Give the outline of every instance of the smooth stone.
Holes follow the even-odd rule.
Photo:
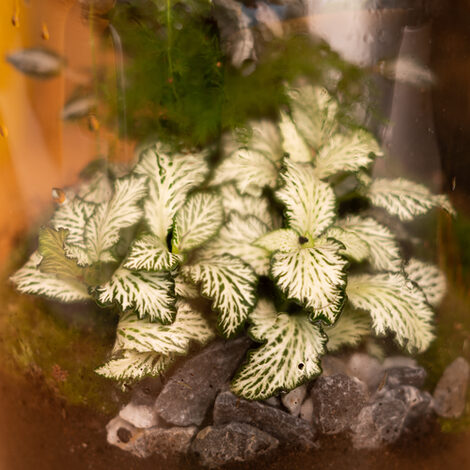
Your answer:
[[[383,369],[387,369],[397,367],[418,367],[417,361],[414,359],[409,357],[403,356],[391,356],[386,358],[385,358],[382,365]]]
[[[386,387],[392,388],[397,387],[401,385],[407,385],[415,387],[420,388],[424,385],[427,375],[426,371],[421,367],[393,367],[385,370],[384,374],[386,374],[384,382]]]
[[[218,392],[232,376],[242,359],[251,342],[248,338],[243,337],[229,342],[219,341],[215,342],[187,361],[180,367],[164,386],[155,403],[155,409],[160,417],[169,423],[179,426],[201,425]]]
[[[311,397],[308,397],[303,403],[300,410],[300,418],[307,422],[311,424],[313,424],[314,420],[313,415],[313,401]]]
[[[467,361],[462,357],[458,357],[446,368],[435,389],[434,394],[434,409],[439,416],[449,418],[458,418],[463,414],[466,404],[466,398],[470,372],[470,367]]]
[[[315,431],[313,427],[307,422],[284,411],[264,404],[260,402],[245,400],[236,396],[230,392],[224,392],[219,394],[215,402],[213,413],[213,420],[215,425],[220,425],[232,422],[237,422],[249,424],[262,430],[277,438],[279,441],[304,448],[310,448],[314,447]]]
[[[356,417],[365,405],[368,397],[364,390],[364,386],[358,379],[352,378],[342,374],[339,374],[327,377],[319,377],[316,381],[311,391],[311,395],[313,402],[313,412],[315,424],[319,427],[319,431],[324,434],[336,434],[347,430],[355,421]]]
[[[307,386],[304,384],[294,389],[288,393],[281,396],[282,403],[287,410],[294,416],[299,416],[302,404],[307,394]]]
[[[210,468],[215,468],[227,463],[244,462],[250,461],[257,457],[267,455],[274,451],[279,445],[279,441],[265,432],[245,423],[230,423],[226,425],[210,426],[205,428],[198,433],[192,444],[191,449],[201,464]]]
[[[353,353],[348,362],[349,375],[352,375],[367,385],[368,389],[371,391],[375,390],[379,385],[383,376],[383,368],[379,361],[375,358],[363,353]]]
[[[144,431],[133,426],[125,420],[118,416],[117,416],[108,423],[106,427],[107,435],[107,442],[112,445],[115,445],[122,448],[122,449],[127,450],[132,446],[132,441]]]
[[[407,412],[407,408],[404,403],[400,400],[384,397],[363,408],[357,417],[356,421],[351,428],[351,438],[354,448],[359,449],[376,449],[385,444],[389,444],[395,442],[400,436],[402,432]]]
[[[344,361],[334,356],[326,355],[322,357],[321,361],[322,375],[327,376],[335,375],[341,373],[346,375],[350,375],[349,374],[348,368]]]
[[[132,401],[120,410],[119,416],[137,428],[149,428],[158,425],[158,417],[155,412],[154,407],[149,405],[143,405],[137,404]]]

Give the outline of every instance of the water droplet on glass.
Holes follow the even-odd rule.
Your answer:
[[[14,27],[19,27],[19,13],[18,8],[15,8],[15,10],[11,18],[11,22]]]
[[[60,188],[53,188],[52,191],[52,197],[55,203],[62,204],[65,202],[66,198],[65,192]]]
[[[48,41],[50,37],[50,34],[47,26],[44,22],[42,25],[41,34],[42,39]]]
[[[4,125],[0,124],[0,136],[4,138],[7,138],[8,136],[8,130]]]
[[[90,130],[90,131],[95,132],[99,130],[100,126],[100,124],[98,120],[95,116],[91,114],[88,118],[88,126]]]

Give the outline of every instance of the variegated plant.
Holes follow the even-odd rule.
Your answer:
[[[453,212],[446,196],[432,194],[426,187],[404,179],[371,178],[372,163],[383,154],[374,137],[368,131],[341,126],[338,116],[338,104],[324,88],[305,86],[290,91],[290,111],[281,113],[279,123],[263,121],[253,124],[247,138],[225,137],[225,158],[216,169],[213,184],[223,186],[231,183],[247,198],[267,194],[284,209],[282,220],[271,229],[250,215],[244,218],[234,214],[219,235],[210,245],[222,251],[222,247],[249,243],[239,254],[260,275],[268,275],[279,294],[269,299],[261,299],[249,318],[249,335],[262,346],[251,352],[232,383],[235,392],[249,399],[267,398],[280,390],[292,389],[320,372],[319,361],[326,350],[333,351],[345,345],[357,345],[363,337],[372,333],[381,336],[392,332],[398,344],[411,352],[426,350],[433,338],[432,307],[440,302],[445,292],[445,278],[435,266],[413,259],[405,263],[399,244],[391,230],[371,216],[370,205],[381,208],[402,221],[409,221],[435,207]],[[362,201],[353,212],[345,202],[352,200]]]
[[[68,191],[54,214],[49,225],[41,230],[38,250],[12,278],[20,291],[68,302],[95,299],[99,304],[117,306],[120,316],[112,359],[98,370],[100,374],[126,382],[164,371],[178,355],[186,354],[192,342],[207,343],[217,331],[228,339],[244,330],[259,346],[251,351],[232,382],[233,391],[249,399],[262,399],[295,387],[320,373],[320,356],[346,345],[355,346],[367,335],[393,334],[398,344],[410,351],[424,351],[433,339],[432,307],[439,303],[445,292],[445,279],[436,266],[414,259],[404,262],[397,239],[390,228],[376,220],[369,207],[377,206],[405,223],[437,206],[453,212],[446,196],[432,194],[426,187],[403,179],[387,180],[372,177],[371,166],[382,153],[374,137],[367,131],[340,124],[338,104],[324,88],[305,86],[289,91],[290,104],[275,123],[266,120],[251,124],[248,134],[223,137],[223,157],[212,173],[204,154],[174,154],[157,145],[144,150],[135,166],[122,175],[100,171],[76,189]],[[200,298],[212,300],[202,312]],[[213,322],[210,309],[218,314]]]
[[[111,182],[105,173],[98,173],[88,182],[81,185],[75,193],[69,191],[55,212],[48,227],[41,229],[38,250],[12,278],[21,292],[41,295],[67,302],[95,299],[101,305],[116,305],[121,313],[113,359],[98,370],[101,374],[121,380],[129,380],[160,373],[171,364],[175,356],[187,353],[192,340],[204,344],[214,336],[214,330],[203,315],[190,301],[200,294],[212,300],[213,309],[219,313],[217,325],[224,337],[232,337],[243,325],[255,303],[256,274],[246,263],[231,253],[208,257],[203,246],[220,231],[225,218],[222,197],[218,192],[202,190],[202,185],[210,169],[203,155],[177,155],[164,151],[159,145],[143,151],[138,162],[128,174]]]

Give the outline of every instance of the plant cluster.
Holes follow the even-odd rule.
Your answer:
[[[40,230],[38,250],[12,278],[20,291],[69,302],[93,298],[102,306],[116,306],[120,314],[112,357],[97,373],[125,382],[161,373],[179,356],[187,353],[192,343],[206,344],[218,333],[227,339],[245,332],[260,346],[251,350],[232,382],[234,392],[249,399],[265,399],[281,390],[290,390],[320,373],[321,355],[347,345],[357,345],[365,336],[393,334],[397,343],[411,352],[426,350],[433,338],[432,309],[445,294],[445,280],[437,267],[416,259],[405,260],[392,230],[376,220],[370,209],[373,205],[406,222],[437,207],[453,212],[445,195],[433,195],[426,187],[404,179],[373,178],[371,170],[375,159],[383,157],[379,145],[369,132],[340,123],[338,102],[324,88],[307,85],[289,89],[289,109],[281,112],[277,120],[252,122],[248,132],[223,136],[223,157],[215,169],[209,166],[207,153],[175,153],[157,143],[142,150],[135,166],[122,172],[115,168],[98,170],[77,188],[68,189],[47,227]]]

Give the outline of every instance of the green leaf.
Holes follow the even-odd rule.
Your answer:
[[[254,216],[264,223],[270,228],[273,228],[273,222],[268,202],[265,197],[255,197],[248,195],[241,195],[233,184],[228,184],[220,187],[224,209],[227,218],[233,211],[243,216]]]
[[[134,240],[132,244],[128,255],[124,262],[124,267],[131,270],[158,271],[174,269],[184,259],[181,255],[172,253],[168,249],[166,242],[153,235],[143,234]]]
[[[406,279],[405,275],[398,273],[387,273],[383,274],[349,276],[347,294],[349,300],[354,308],[365,310],[371,313],[372,321],[372,327],[376,334],[383,335],[388,331],[394,332],[396,340],[400,346],[405,347],[411,352],[415,350],[421,352],[425,350],[434,338],[432,323],[433,313],[427,302],[424,293],[411,281]]]
[[[96,370],[96,373],[105,377],[119,381],[126,382],[136,381],[142,379],[147,376],[155,376],[159,375],[169,368],[175,359],[174,356],[163,356],[157,353],[147,352],[141,353],[131,350],[127,350],[122,353],[121,357],[114,358]]]
[[[295,125],[287,114],[281,112],[280,128],[283,140],[283,148],[293,162],[312,162],[314,154],[298,131]]]
[[[179,301],[175,321],[170,325],[163,325],[159,323],[153,323],[141,319],[132,311],[123,314],[118,325],[116,341],[114,351],[129,350],[134,350],[138,352],[156,352],[166,356],[174,354],[183,355],[187,354],[192,340],[204,345],[214,337],[214,333],[201,313],[195,310],[187,302]]]
[[[269,261],[270,255],[262,248],[253,244],[259,237],[268,232],[268,227],[262,222],[254,216],[243,216],[235,212],[231,214],[227,223],[223,226],[218,235],[204,250],[206,257],[216,255],[230,254],[240,258],[253,268],[257,275],[268,275],[269,271]]]
[[[352,347],[359,345],[362,340],[371,333],[371,326],[370,317],[362,311],[354,310],[348,305],[346,305],[339,319],[333,326],[324,328],[324,331],[328,338],[327,348],[329,352],[333,352],[345,346]]]
[[[355,172],[362,168],[366,168],[373,162],[375,157],[383,155],[381,150],[374,136],[363,130],[358,130],[346,135],[338,133],[331,137],[326,144],[320,150],[315,159],[315,168],[319,178],[323,179],[340,172]]]
[[[142,210],[138,204],[147,193],[146,182],[144,178],[132,176],[117,179],[114,184],[114,192],[111,199],[98,205],[96,210],[93,215],[88,221],[86,225],[85,235],[87,247],[87,251],[92,262],[102,262],[115,261],[110,249],[119,241],[120,235],[120,231],[137,223],[140,219],[142,215]]]
[[[256,197],[260,196],[264,187],[276,188],[277,184],[278,173],[279,171],[277,165],[264,154],[260,152],[242,148],[235,151],[223,160],[221,164],[216,168],[213,180],[213,185],[218,185],[233,182],[241,194],[248,194]]]
[[[328,231],[328,235],[336,239],[345,245],[345,255],[356,261],[369,260],[373,268],[379,271],[400,271],[402,267],[402,262],[399,245],[391,231],[371,217],[364,218],[357,216],[351,216],[338,221],[337,228],[333,228]]]
[[[197,259],[195,264],[183,266],[183,274],[197,284],[200,283],[202,294],[213,300],[213,308],[220,313],[218,320],[219,327],[224,337],[232,337],[242,326],[255,303],[255,293],[256,275],[248,265],[238,258],[228,255],[222,255]]]
[[[15,273],[10,279],[16,286],[19,291],[26,294],[33,294],[43,296],[66,303],[85,301],[91,299],[86,285],[71,278],[59,278],[52,274],[48,274],[40,271],[37,265],[42,261],[42,257],[38,252],[34,252],[24,266]]]
[[[291,104],[293,121],[302,135],[310,146],[317,150],[324,144],[335,131],[339,123],[336,118],[338,105],[325,88],[308,85],[297,88],[290,89],[288,93]]]
[[[238,395],[250,400],[263,400],[275,395],[280,391],[293,389],[322,372],[319,363],[321,357],[325,352],[326,337],[318,326],[311,323],[305,315],[289,315],[285,313],[277,313],[271,308],[271,313],[267,310],[258,314],[258,308],[249,316],[253,324],[248,333],[256,332],[253,336],[262,340],[266,344],[255,350],[249,352],[248,359],[238,371],[231,385],[232,390]],[[263,338],[258,338],[261,333]]]
[[[433,306],[438,306],[441,302],[447,290],[446,279],[444,275],[437,266],[423,262],[415,258],[411,258],[405,268],[405,272],[409,278],[419,286],[423,291],[429,304]]]
[[[175,302],[174,281],[171,275],[166,272],[136,272],[120,267],[113,275],[110,281],[98,287],[96,291],[99,302],[106,304],[117,303],[123,311],[130,309],[135,309],[140,318],[148,317],[150,321],[157,321],[166,324],[173,323],[176,312]]]
[[[147,176],[149,180],[149,193],[144,203],[145,220],[151,232],[162,240],[166,240],[167,235],[173,224],[173,218],[186,200],[189,192],[200,185],[206,177],[209,170],[205,158],[201,155],[169,155],[163,152],[160,146],[155,146],[143,152],[139,162],[134,169],[135,173]]]
[[[369,187],[363,190],[366,197],[370,199],[373,205],[384,208],[391,214],[396,216],[405,221],[411,220],[418,216],[426,213],[433,208],[439,207],[454,215],[454,211],[446,195],[435,195],[431,193],[427,187],[401,178],[391,180],[380,178],[373,179]]]
[[[177,252],[186,252],[200,246],[216,235],[223,223],[224,215],[221,199],[218,195],[203,193],[198,193],[189,197],[189,198],[176,215],[172,245],[177,248]]]
[[[312,165],[292,162],[288,158],[286,161],[286,169],[282,175],[284,186],[276,192],[277,197],[286,205],[286,213],[290,228],[294,229],[301,235],[319,236],[330,226],[334,219],[336,214],[335,207],[336,202],[334,192],[330,185],[319,180]]]
[[[305,307],[313,310],[312,319],[319,318],[330,324],[334,323],[342,309],[345,297],[344,292],[346,284],[346,273],[347,261],[339,254],[343,246],[333,239],[317,239],[311,247],[300,248],[290,252],[277,251],[273,254],[271,265],[271,275],[278,286],[288,297],[297,301]]]

